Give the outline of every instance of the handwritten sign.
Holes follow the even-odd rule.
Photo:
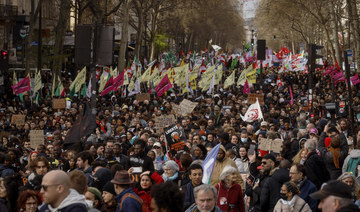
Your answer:
[[[272,151],[276,153],[280,153],[282,149],[282,141],[281,139],[277,139],[271,140],[272,139],[261,138],[259,141],[259,149],[261,150],[268,151]]]
[[[180,116],[185,116],[190,115],[197,105],[198,103],[190,101],[190,100],[185,99],[179,104],[181,105],[177,105],[171,102],[172,108],[174,112],[175,113]]]
[[[163,129],[165,127],[170,126],[176,123],[176,117],[175,119],[174,115],[166,115],[162,116],[157,116],[155,119],[155,125],[157,129]]]
[[[25,123],[25,116],[23,115],[12,115],[11,122],[11,124],[14,124],[18,126],[23,126]]]
[[[29,136],[30,138],[31,147],[34,148],[35,148],[40,144],[44,144],[44,131],[42,130],[30,130]]]
[[[150,101],[150,93],[141,93],[136,95],[136,99],[138,102],[142,102],[146,100]]]
[[[62,109],[66,108],[66,102],[65,98],[60,98],[62,99],[53,99],[53,109]]]
[[[249,95],[248,93],[248,97],[247,101],[248,100],[247,102],[249,105],[254,103],[256,102],[256,98],[258,98],[259,103],[262,107],[264,104],[264,95],[262,94],[258,94],[250,93]]]

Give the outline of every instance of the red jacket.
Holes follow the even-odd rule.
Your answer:
[[[215,185],[216,188],[218,192],[218,196],[216,205],[223,211],[230,211],[245,212],[244,201],[241,187],[239,184],[235,183],[228,189],[225,188],[225,184],[222,180],[221,182]],[[233,207],[232,211],[229,207],[229,204],[230,205],[234,206]]]

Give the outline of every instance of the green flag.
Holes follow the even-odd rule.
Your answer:
[[[233,70],[237,64],[238,62],[238,58],[237,57],[232,61],[231,65],[230,70]]]
[[[71,90],[69,94],[70,98],[72,98],[74,96],[75,92],[75,85]]]
[[[82,90],[81,89],[81,94],[80,95],[84,97],[82,98],[86,97],[87,89],[86,83],[85,85],[84,83]]]

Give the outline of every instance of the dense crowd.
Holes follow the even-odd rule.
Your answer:
[[[221,83],[215,87],[212,96],[200,91],[190,95],[182,95],[181,88],[176,86],[161,97],[151,94],[151,100],[137,101],[134,96],[122,97],[116,93],[96,98],[96,128],[90,135],[80,138],[75,145],[69,146],[64,142],[70,129],[74,126],[89,99],[77,97],[72,98],[70,107],[53,110],[50,89],[45,86],[38,104],[34,103],[25,92],[22,101],[9,90],[0,98],[0,131],[2,135],[0,154],[0,211],[191,211],[317,211],[319,207],[323,211],[359,211],[360,200],[359,170],[360,152],[354,143],[360,144],[360,137],[357,120],[349,120],[349,104],[345,115],[337,114],[331,123],[331,113],[325,109],[325,103],[347,101],[348,95],[345,83],[341,82],[332,88],[330,76],[323,75],[324,70],[317,70],[313,78],[313,106],[308,108],[308,74],[301,72],[278,72],[279,68],[266,68],[260,76],[262,88],[256,84],[250,87],[251,93],[264,93],[264,105],[260,107],[265,118],[249,123],[243,121],[240,115],[244,115],[249,107],[247,100],[248,94],[244,94],[241,87],[233,86],[224,90]],[[156,117],[172,114],[176,117],[176,123],[186,134],[186,147],[179,151],[170,150],[166,144],[163,129],[157,127]],[[204,172],[203,161],[211,150],[220,143],[210,183],[204,185],[202,180]],[[178,116],[172,109],[172,103],[179,104],[183,98],[199,103],[189,116]],[[282,151],[277,153],[260,149],[258,144],[261,138],[282,140]],[[44,143],[33,147],[29,135],[31,130],[44,130]],[[351,86],[355,113],[360,112],[358,107],[360,103],[358,86]],[[15,125],[10,122],[14,114],[25,114],[25,125]],[[224,111],[224,106],[230,106],[230,112]],[[290,96],[290,85],[292,90],[293,103]],[[231,74],[226,70],[225,75]]]

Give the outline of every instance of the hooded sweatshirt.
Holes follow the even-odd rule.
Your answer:
[[[88,211],[84,196],[79,194],[78,193],[78,192],[73,189],[70,189],[70,193],[69,194],[60,204],[57,208],[54,208],[50,205],[46,204],[40,208],[40,212],[68,212],[72,211],[81,212],[86,212]]]

